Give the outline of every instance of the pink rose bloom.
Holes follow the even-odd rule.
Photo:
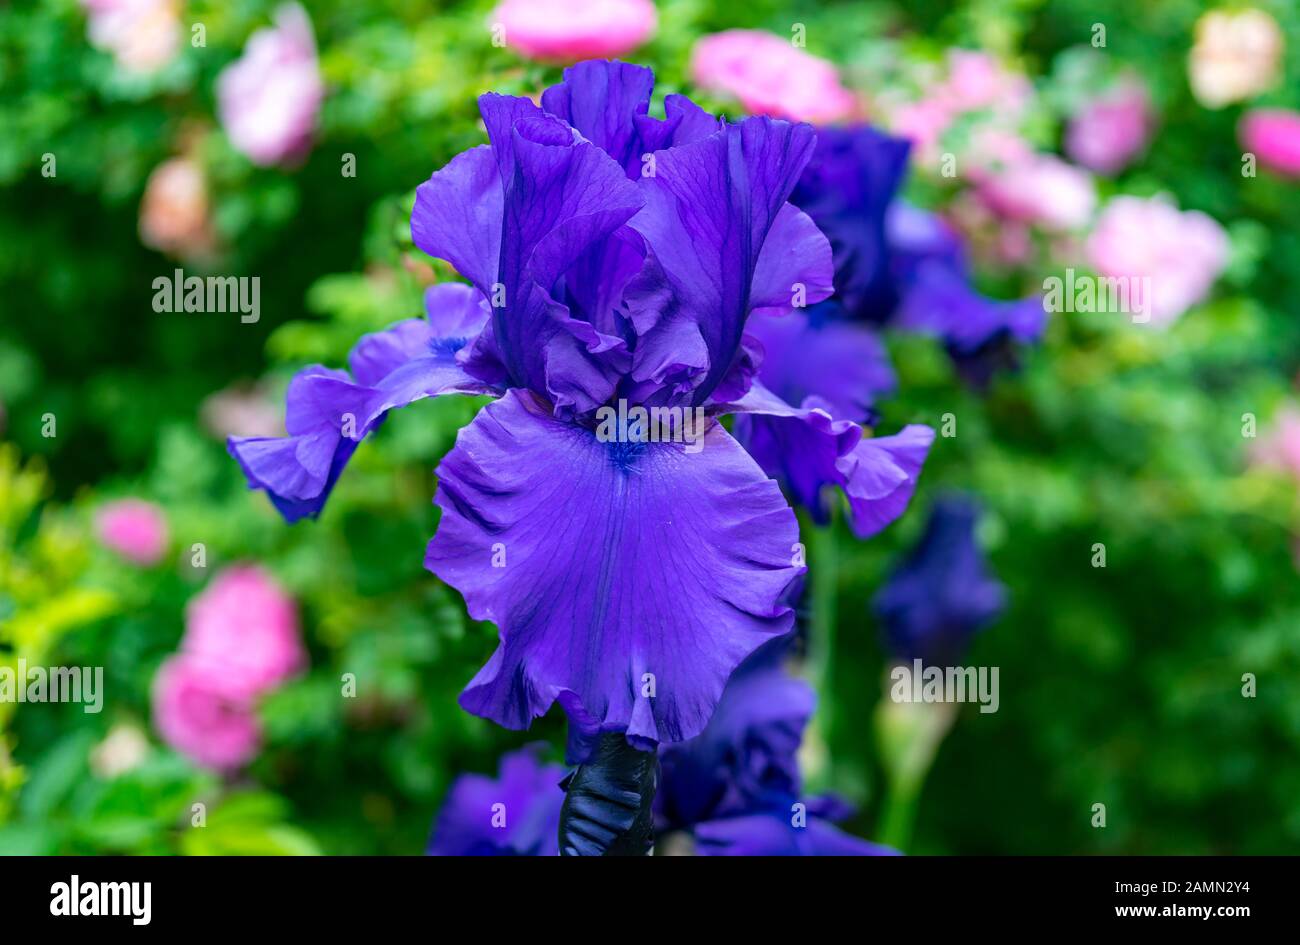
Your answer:
[[[657,12],[651,0],[504,0],[490,16],[491,25],[503,27],[505,44],[527,58],[551,61],[574,62],[590,58],[611,58],[631,52],[651,37],[657,28]]]
[[[200,660],[182,653],[169,658],[160,668],[154,680],[152,695],[155,725],[165,742],[200,765],[219,771],[239,769],[257,753],[260,743],[260,725],[251,704],[226,692],[223,683],[224,670],[217,670]]]
[[[95,47],[113,54],[118,64],[128,72],[142,74],[154,72],[172,60],[178,51],[182,33],[177,0],[81,0],[89,19],[87,31],[90,42]]]
[[[165,552],[169,536],[167,521],[161,508],[152,503],[137,499],[125,499],[107,503],[98,510],[95,519],[96,534],[102,544],[133,563],[148,567],[158,562]]]
[[[939,142],[955,117],[947,102],[931,97],[903,104],[894,110],[890,124],[893,133],[912,142],[914,154],[927,164],[939,155]]]
[[[984,202],[999,215],[1010,220],[1033,224],[1050,231],[1064,231],[1081,228],[1089,222],[1096,205],[1096,194],[1093,181],[1088,173],[1050,154],[1038,153],[1006,164],[997,170],[978,175],[979,193]]]
[[[205,175],[201,167],[190,158],[178,157],[168,160],[157,166],[149,176],[141,203],[139,225],[141,241],[148,247],[170,255],[186,258],[202,257],[211,253],[214,245],[209,216],[209,200]]]
[[[1146,89],[1135,81],[1128,81],[1087,103],[1071,120],[1065,136],[1065,150],[1071,160],[1098,173],[1112,175],[1122,170],[1146,149],[1152,130],[1152,115]]]
[[[225,570],[188,606],[186,631],[181,650],[217,671],[222,692],[237,698],[255,696],[272,688],[305,666],[306,656],[300,637],[298,614],[295,602],[269,574],[254,565],[236,565]]]
[[[217,82],[218,109],[223,126],[233,145],[257,165],[268,166],[303,157],[310,149],[324,92],[311,23],[301,6],[289,3],[276,10],[274,27],[257,30],[248,41],[241,58],[222,71]]]
[[[1281,470],[1300,481],[1300,410],[1289,404],[1279,411],[1273,420],[1270,431],[1255,444],[1250,452],[1250,460],[1253,465]]]
[[[952,110],[958,113],[991,109],[1006,117],[1017,117],[1029,101],[1032,89],[1027,77],[1003,67],[994,56],[982,51],[954,48],[947,51],[948,75],[938,91]]]
[[[735,29],[700,38],[691,54],[690,75],[699,86],[709,91],[734,97],[751,113],[814,123],[831,123],[849,118],[857,111],[857,103],[853,94],[841,85],[836,69],[831,63],[806,52],[779,36],[764,31]]]
[[[1244,149],[1255,154],[1260,162],[1276,172],[1293,177],[1300,177],[1300,112],[1283,109],[1255,109],[1246,113],[1239,126],[1239,138]]]
[[[1090,264],[1100,275],[1110,277],[1150,277],[1151,323],[1159,325],[1173,321],[1189,308],[1204,299],[1228,261],[1229,243],[1226,233],[1216,220],[1199,211],[1179,211],[1167,198],[1157,197],[1146,199],[1131,196],[1118,196],[1107,204],[1086,241],[1085,252]]]

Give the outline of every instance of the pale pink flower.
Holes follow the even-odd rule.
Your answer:
[[[1300,112],[1284,109],[1254,109],[1245,114],[1239,126],[1238,133],[1242,147],[1248,152],[1255,154],[1261,164],[1279,173],[1294,177],[1300,177]]]
[[[947,76],[937,92],[954,113],[961,113],[990,109],[1007,118],[1017,119],[1028,103],[1032,94],[1032,87],[1027,77],[1006,68],[991,54],[980,50],[954,48],[947,51]]]
[[[324,93],[311,23],[302,7],[295,3],[282,6],[275,13],[275,27],[257,30],[247,42],[242,57],[222,71],[217,81],[218,108],[223,126],[233,145],[257,165],[268,166],[301,158],[310,150]]]
[[[1200,211],[1180,211],[1165,197],[1119,196],[1108,202],[1087,239],[1084,249],[1090,264],[1102,277],[1150,277],[1150,312],[1152,325],[1165,325],[1205,298],[1228,262],[1229,241],[1220,223]]]
[[[230,695],[225,685],[225,670],[185,653],[170,657],[160,668],[154,680],[152,696],[155,726],[168,744],[200,765],[219,771],[239,769],[255,756],[260,746],[260,724],[248,698]]]
[[[691,55],[690,74],[700,87],[714,93],[735,97],[749,113],[815,123],[830,123],[850,118],[858,110],[855,96],[842,85],[834,65],[805,51],[782,37],[760,30],[734,29],[703,37],[696,42]]]
[[[1258,439],[1249,452],[1249,458],[1252,465],[1281,470],[1300,482],[1300,409],[1293,405],[1287,405],[1276,414],[1267,433]]]
[[[1051,154],[1036,153],[1006,164],[993,171],[979,174],[977,178],[980,196],[989,207],[1005,219],[1033,224],[1049,231],[1064,231],[1081,228],[1089,222],[1096,206],[1096,192],[1094,182],[1088,173]]]
[[[200,405],[200,417],[205,428],[223,442],[230,436],[283,436],[285,432],[284,410],[259,387],[230,387],[208,396]]]
[[[219,677],[221,691],[236,697],[252,697],[273,688],[305,666],[306,656],[301,640],[297,607],[294,601],[268,573],[253,565],[236,565],[224,570],[188,606],[186,632],[180,649],[211,668]]]
[[[124,499],[107,503],[100,508],[95,517],[96,533],[101,543],[129,561],[142,566],[149,566],[158,562],[166,550],[169,534],[166,518],[161,508],[153,503],[137,499]]]
[[[89,760],[91,770],[101,778],[111,779],[127,773],[138,767],[148,757],[149,743],[145,734],[137,725],[126,723],[117,723],[108,734],[90,753]]]
[[[938,98],[929,97],[900,105],[893,111],[890,126],[893,133],[911,141],[915,158],[925,163],[931,163],[939,154],[939,146],[943,136],[953,121],[954,115],[947,103]]]
[[[1284,47],[1283,34],[1274,18],[1262,10],[1251,8],[1237,11],[1222,9],[1204,13],[1196,24],[1194,45],[1189,54],[1189,80],[1194,96],[1206,107],[1215,108],[1254,97],[1272,88],[1278,82]]]
[[[147,246],[167,254],[183,258],[198,258],[211,254],[214,244],[210,215],[210,206],[205,174],[198,162],[186,157],[176,157],[159,164],[150,174],[141,203],[139,225],[141,241]]]
[[[88,36],[92,45],[112,54],[120,66],[128,72],[140,74],[152,73],[173,60],[179,48],[182,34],[178,0],[81,0],[88,14]]]
[[[1122,170],[1145,150],[1152,132],[1153,116],[1146,89],[1135,80],[1128,80],[1086,103],[1071,120],[1065,135],[1065,151],[1073,161],[1095,172],[1110,175]]]
[[[527,58],[549,61],[575,62],[583,59],[616,57],[635,50],[653,35],[657,26],[657,12],[651,0],[504,0],[490,16],[490,25],[503,29],[505,45]]]

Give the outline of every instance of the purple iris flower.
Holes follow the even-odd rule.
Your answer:
[[[887,645],[902,660],[921,659],[925,665],[950,665],[960,659],[972,636],[996,620],[1005,607],[1005,588],[992,574],[974,533],[979,511],[973,501],[959,497],[946,497],[936,501],[921,540],[876,596],[873,605],[881,622]]]
[[[566,773],[562,766],[541,763],[539,755],[545,746],[531,745],[502,757],[497,779],[482,775],[463,775],[453,783],[434,826],[426,854],[438,856],[558,856],[558,829],[564,792],[559,785]]]
[[[850,321],[927,332],[943,340],[959,371],[972,385],[983,386],[997,367],[1012,364],[1013,343],[1037,341],[1045,326],[1046,315],[1038,298],[1006,302],[985,297],[975,289],[959,236],[937,216],[907,204],[896,196],[905,176],[909,143],[866,126],[819,130],[815,153],[791,200],[807,212],[832,243],[835,261],[835,300]]]
[[[841,832],[832,822],[852,815],[852,808],[833,797],[801,799],[801,780],[796,756],[807,723],[815,708],[816,696],[809,685],[787,674],[780,665],[787,641],[779,640],[766,645],[735,672],[708,727],[696,738],[661,748],[661,778],[656,800],[656,823],[661,834],[679,830],[692,832],[699,855],[882,855],[896,852]]]
[[[597,60],[572,66],[540,102],[486,93],[479,102],[490,143],[462,153],[418,188],[410,227],[417,247],[452,264],[472,284],[434,287],[426,316],[363,339],[349,357],[350,372],[308,367],[290,385],[287,438],[230,440],[252,488],[264,489],[289,521],[317,514],[357,443],[381,424],[387,411],[424,397],[460,393],[497,395],[461,433],[438,469],[441,520],[426,553],[426,567],[463,594],[472,617],[497,623],[501,645],[459,698],[464,709],[519,729],[558,701],[587,745],[600,733],[622,732],[639,748],[691,738],[704,728],[733,669],[762,643],[789,631],[794,615],[781,596],[799,573],[797,520],[777,485],[716,419],[722,413],[770,414],[803,425],[820,475],[845,487],[865,523],[895,515],[909,470],[884,447],[860,449],[861,427],[784,401],[755,381],[757,345],[744,340],[749,313],[788,311],[794,286],[811,303],[832,292],[831,247],[807,216],[787,201],[815,147],[812,127],[757,116],[733,124],[709,115],[681,96],[667,96],[663,121],[647,115],[654,77],[648,68]],[[700,418],[693,442],[653,440],[643,434],[603,437],[603,413],[616,404]]]

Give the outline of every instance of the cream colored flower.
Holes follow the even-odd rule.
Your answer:
[[[1204,14],[1196,24],[1196,40],[1189,56],[1189,81],[1195,97],[1206,107],[1215,108],[1254,97],[1275,86],[1285,43],[1279,26],[1269,14],[1256,8],[1238,12],[1216,10]]]

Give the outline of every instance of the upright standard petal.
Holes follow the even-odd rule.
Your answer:
[[[755,276],[766,241],[813,149],[813,128],[765,118],[749,118],[699,141],[656,153],[656,174],[641,181],[647,204],[629,224],[643,235],[664,277],[662,304],[670,315],[661,312],[657,324],[674,325],[684,317],[698,330],[709,356],[709,368],[694,390],[693,403],[702,405],[731,370],[740,350],[745,321],[754,303]],[[794,215],[787,213],[783,242],[817,241]],[[771,304],[770,280],[765,278],[761,302]],[[806,260],[805,255],[786,246],[784,256]]]
[[[689,738],[703,730],[734,667],[762,643],[791,629],[793,614],[780,597],[802,569],[792,564],[798,526],[781,493],[721,426],[712,421],[696,453],[679,443],[605,443],[589,429],[554,419],[532,394],[513,391],[481,412],[440,465],[436,502],[444,512],[425,559],[428,568],[463,594],[472,617],[497,623],[502,642],[461,696],[462,707],[512,728],[523,728],[558,700],[582,732],[623,731],[638,746]]]

